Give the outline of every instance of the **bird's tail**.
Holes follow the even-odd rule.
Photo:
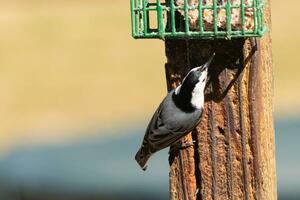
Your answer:
[[[135,159],[142,169],[145,171],[147,168],[146,164],[151,155],[152,154],[147,151],[145,151],[145,147],[141,147],[138,151],[135,156]]]

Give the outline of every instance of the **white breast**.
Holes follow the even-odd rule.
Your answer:
[[[199,109],[203,108],[204,102],[204,90],[205,84],[202,83],[202,85],[199,81],[199,83],[197,83],[192,93],[191,102],[192,106],[198,109]]]

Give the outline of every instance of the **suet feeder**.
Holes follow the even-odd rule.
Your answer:
[[[262,37],[266,31],[263,13],[264,5],[264,0],[131,0],[132,34],[133,38],[159,38],[161,39],[170,38],[174,39],[179,38],[185,38],[208,39],[221,38],[226,39],[246,37]]]

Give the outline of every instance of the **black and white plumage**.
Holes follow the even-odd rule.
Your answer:
[[[177,142],[183,137],[194,129],[198,123],[202,113],[204,104],[204,91],[206,84],[208,68],[214,56],[214,54],[204,65],[192,69],[183,80],[181,85],[180,85],[169,93],[162,102],[154,114],[147,128],[142,145],[135,157],[136,160],[142,169],[146,170],[146,163],[152,154]]]

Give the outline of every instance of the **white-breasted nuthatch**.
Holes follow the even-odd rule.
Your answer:
[[[154,114],[147,128],[142,145],[136,154],[135,159],[144,171],[146,168],[146,163],[152,154],[177,142],[195,128],[199,121],[203,110],[204,102],[204,90],[206,85],[208,70],[208,68],[212,61],[215,54],[203,65],[192,69],[184,78],[181,85],[168,93]]]

